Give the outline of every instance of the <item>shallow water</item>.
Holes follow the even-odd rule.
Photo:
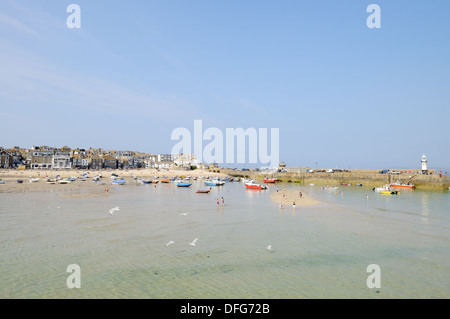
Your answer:
[[[450,298],[450,256],[449,252],[450,226],[450,194],[446,192],[403,191],[399,196],[383,196],[363,187],[340,187],[337,194],[324,191],[318,186],[297,186],[323,203],[313,207],[280,208],[268,198],[277,187],[264,191],[246,191],[243,183],[231,183],[213,189],[212,194],[196,194],[194,190],[207,188],[198,180],[190,189],[178,188],[172,184],[111,186],[108,194],[103,194],[103,186],[64,190],[62,184],[50,192],[48,184],[39,192],[0,193],[0,297],[5,298]],[[369,289],[366,284],[367,268],[371,263],[381,266],[381,288]],[[75,263],[81,267],[81,289],[68,289],[66,267]],[[217,207],[216,198],[224,196],[226,207]],[[121,209],[111,216],[108,211],[116,206]],[[197,237],[196,246],[188,245]]]

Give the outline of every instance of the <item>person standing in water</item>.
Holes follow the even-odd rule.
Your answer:
[[[222,207],[224,207],[224,198],[222,197],[221,199],[222,203]]]

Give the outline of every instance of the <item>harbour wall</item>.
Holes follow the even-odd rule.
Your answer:
[[[449,175],[427,175],[406,173],[398,174],[380,174],[378,170],[357,170],[357,172],[338,172],[332,173],[316,172],[312,173],[300,172],[289,172],[269,173],[254,171],[238,171],[225,169],[221,169],[221,172],[231,176],[236,176],[245,177],[260,181],[266,178],[276,178],[281,182],[297,183],[302,184],[316,183],[322,185],[328,185],[332,186],[338,184],[346,183],[353,184],[362,184],[365,186],[371,186],[376,187],[397,182],[401,183],[405,183],[409,181],[418,188],[427,189],[447,189],[450,185]]]

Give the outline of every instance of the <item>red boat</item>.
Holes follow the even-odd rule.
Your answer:
[[[395,184],[391,184],[390,187],[395,188],[410,189],[414,189],[415,187],[415,185],[411,184],[405,184],[393,183]]]
[[[277,179],[275,178],[271,179],[264,179],[264,183],[276,183],[277,181]]]
[[[259,190],[263,189],[267,189],[267,186],[266,185],[258,184],[251,182],[250,183],[246,183],[245,185],[247,189],[255,189]]]
[[[195,192],[197,193],[210,193],[210,190],[199,190],[197,191]]]

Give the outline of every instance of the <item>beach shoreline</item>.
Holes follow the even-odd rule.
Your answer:
[[[8,170],[4,169],[0,171],[0,178],[7,179],[22,179],[25,181],[29,178],[45,178],[43,177],[55,178],[59,175],[60,178],[78,177],[87,174],[88,178],[92,178],[99,174],[100,174],[105,178],[107,178],[114,174],[124,178],[133,178],[133,176],[139,178],[162,177],[166,177],[171,178],[177,176],[187,176],[194,177],[207,176],[221,178],[225,178],[229,175],[222,173],[212,172],[200,169],[188,171],[184,170],[168,170],[146,169],[98,170],[83,170],[79,169],[63,170],[18,170],[12,169]]]

